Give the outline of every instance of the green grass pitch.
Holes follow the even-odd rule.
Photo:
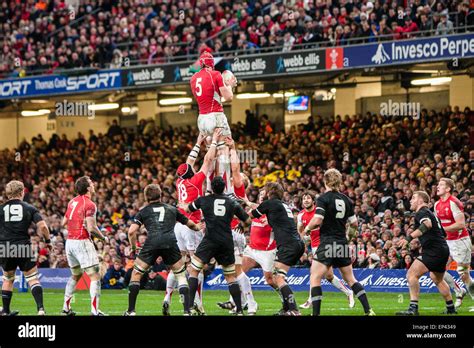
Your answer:
[[[400,310],[405,310],[409,303],[409,297],[407,293],[375,293],[369,292],[368,297],[371,305],[377,315],[391,316]],[[322,305],[322,315],[335,315],[339,316],[364,315],[360,304],[356,299],[356,306],[350,310],[346,297],[342,293],[336,292],[325,292]],[[105,313],[112,316],[121,316],[128,306],[128,290],[102,290],[100,301],[100,309]],[[164,291],[146,291],[142,290],[138,297],[136,311],[138,315],[145,315],[162,316],[161,307],[164,296]],[[280,309],[281,303],[276,293],[272,291],[253,291],[259,306],[258,315],[272,315]],[[229,295],[227,291],[208,290],[204,292],[204,305],[207,315],[229,315],[228,311],[219,308],[215,303],[228,300]],[[439,294],[420,294],[420,315],[440,315],[445,308],[444,301]],[[36,307],[30,293],[19,293],[15,290],[11,306],[11,310],[19,310],[21,315],[36,315]],[[63,290],[44,289],[44,302],[47,315],[59,315],[63,305]],[[88,291],[77,291],[72,308],[79,315],[90,315],[90,303]],[[458,311],[458,315],[474,315],[474,312],[469,312],[469,308],[474,308],[474,301],[467,295],[462,306]],[[182,315],[182,309],[177,292],[172,296],[171,315]],[[296,292],[296,298],[298,305],[306,301],[309,292]],[[301,314],[306,315],[311,314],[311,309],[304,309]]]

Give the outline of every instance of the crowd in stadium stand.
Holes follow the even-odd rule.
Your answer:
[[[355,211],[360,223],[358,237],[351,241],[356,254],[355,267],[384,268],[408,268],[418,252],[417,240],[411,242],[409,250],[396,248],[397,240],[412,230],[413,216],[409,210],[409,200],[415,190],[426,190],[435,201],[436,183],[442,177],[450,177],[457,183],[454,193],[464,204],[467,225],[471,235],[474,230],[474,194],[472,185],[474,174],[474,150],[470,150],[469,122],[474,116],[470,110],[448,107],[438,112],[423,110],[419,119],[404,117],[384,117],[370,113],[348,117],[343,121],[340,116],[330,119],[317,116],[309,118],[307,123],[292,127],[286,132],[277,130],[264,115],[258,121],[251,111],[246,112],[248,123],[232,126],[233,136],[240,150],[257,150],[257,163],[242,163],[242,169],[253,182],[247,189],[249,200],[256,201],[258,190],[264,179],[282,182],[286,192],[284,198],[296,214],[301,209],[301,198],[304,191],[312,190],[319,195],[323,189],[322,175],[327,168],[336,167],[343,173],[344,185],[343,191],[355,202]],[[48,142],[39,135],[29,142],[24,140],[17,149],[0,150],[0,188],[3,196],[4,186],[10,179],[24,180],[28,193],[25,199],[40,209],[52,231],[54,249],[50,252],[31,229],[33,244],[39,248],[39,267],[67,268],[63,245],[68,232],[60,228],[60,221],[68,202],[74,195],[74,181],[81,175],[89,175],[97,184],[94,200],[98,206],[98,226],[109,238],[108,242],[96,241],[108,285],[114,288],[123,288],[123,274],[133,266],[127,232],[131,219],[144,204],[143,188],[150,183],[159,183],[163,190],[162,200],[167,203],[176,204],[175,173],[177,166],[185,161],[197,138],[197,130],[191,127],[162,129],[151,120],[141,120],[137,128],[121,128],[115,120],[106,134],[96,134],[92,129],[88,135],[79,134],[75,139],[54,135]],[[150,275],[152,283],[166,267],[159,261]],[[309,250],[300,260],[299,267],[307,267],[312,260]],[[147,236],[141,235],[138,240],[142,245]],[[274,175],[278,169],[282,175]]]
[[[128,64],[156,64],[168,61],[172,58],[189,60],[192,56],[206,49],[217,55],[241,54],[277,50],[289,51],[298,48],[312,48],[320,46],[355,44],[380,40],[400,39],[431,35],[444,35],[474,30],[474,9],[468,0],[434,0],[388,1],[381,0],[285,1],[256,0],[250,1],[192,0],[169,1],[159,0],[144,1],[118,0],[81,0],[78,7],[73,9],[67,6],[64,0],[33,0],[23,1],[9,0],[1,2],[0,15],[2,48],[0,54],[0,74],[4,76],[21,76],[34,73],[50,73],[63,69],[73,69],[81,67],[119,67]]]

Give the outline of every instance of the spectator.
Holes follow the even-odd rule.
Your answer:
[[[453,23],[449,20],[447,14],[442,12],[441,17],[441,21],[438,25],[436,29],[436,35],[444,35],[453,34],[454,32],[454,28]]]
[[[120,258],[115,258],[112,264],[108,269],[103,279],[103,283],[102,288],[107,289],[124,289],[125,271]]]
[[[417,36],[414,34],[418,31],[418,27],[416,23],[408,16],[406,17],[405,18],[405,25],[403,28],[404,37],[408,38],[412,38]]]

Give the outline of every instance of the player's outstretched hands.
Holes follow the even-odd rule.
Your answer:
[[[200,145],[205,141],[206,137],[206,135],[200,132],[198,136],[196,144],[197,143],[199,145]]]
[[[215,142],[213,141],[217,142],[218,140],[222,135],[222,128],[218,128],[216,127],[214,131],[212,141]]]
[[[230,149],[234,149],[235,147],[235,143],[231,137],[227,137],[224,139],[226,144]]]

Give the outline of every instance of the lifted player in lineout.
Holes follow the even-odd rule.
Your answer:
[[[158,184],[151,184],[146,187],[144,191],[147,206],[140,210],[134,218],[129,230],[129,239],[133,251],[136,247],[136,235],[142,225],[146,226],[147,238],[134,263],[134,266],[129,287],[129,307],[123,316],[135,316],[135,307],[137,298],[140,288],[140,281],[143,276],[155,262],[158,257],[161,256],[165,264],[171,266],[172,272],[177,280],[180,297],[182,301],[184,309],[184,315],[190,315],[190,300],[188,284],[185,273],[186,269],[179,250],[174,232],[175,224],[178,222],[195,231],[199,231],[201,227],[181,213],[174,207],[161,202],[161,190]]]
[[[4,204],[0,205],[0,243],[3,247],[3,250],[12,250],[13,246],[18,252],[14,257],[13,255],[0,258],[0,266],[3,270],[2,299],[3,308],[0,312],[1,316],[13,316],[18,314],[18,311],[10,311],[10,304],[12,299],[15,274],[17,267],[22,271],[30,287],[32,295],[36,303],[38,315],[44,316],[45,312],[43,302],[43,290],[38,278],[38,273],[28,231],[31,223],[35,223],[41,236],[45,239],[45,243],[51,248],[50,234],[46,223],[36,208],[29,204],[23,201],[24,195],[24,186],[22,182],[18,181],[10,181],[6,186],[6,194],[7,200]]]
[[[219,159],[219,170],[226,182],[226,189],[230,191],[231,185],[231,179],[229,154],[229,150],[224,141],[225,137],[231,137],[231,133],[229,125],[223,109],[222,101],[231,101],[233,98],[232,88],[238,83],[235,78],[228,81],[229,85],[226,85],[220,72],[214,70],[214,58],[209,52],[205,51],[201,55],[199,59],[201,70],[193,75],[190,81],[191,90],[199,107],[198,128],[201,133],[207,136],[207,140],[209,143],[216,127],[222,129],[222,134],[217,143],[217,148]],[[210,172],[206,173],[207,179],[207,187],[210,188],[211,175],[215,168],[210,168]]]

